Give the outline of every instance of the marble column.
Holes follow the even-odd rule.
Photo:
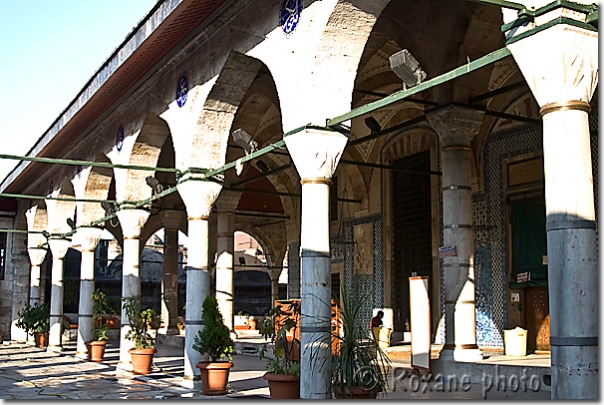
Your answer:
[[[187,177],[177,185],[178,191],[186,206],[188,221],[188,232],[186,278],[186,299],[185,322],[186,331],[185,336],[183,385],[190,386],[192,381],[200,380],[200,372],[196,365],[203,357],[193,348],[194,338],[202,328],[202,304],[206,296],[210,294],[209,229],[209,218],[212,206],[218,197],[222,186],[214,182],[198,180]]]
[[[86,342],[92,340],[93,334],[93,322],[92,315],[93,301],[92,297],[95,287],[95,252],[102,233],[102,229],[95,227],[82,227],[77,230],[76,235],[80,243],[81,249],[80,284],[78,326],[76,357],[88,359],[88,351]]]
[[[45,259],[47,254],[47,249],[43,248],[37,248],[31,247],[27,249],[30,260],[31,266],[30,289],[29,305],[32,306],[36,303],[41,304],[40,300],[41,298],[40,290],[41,286],[40,282],[41,272],[41,266]]]
[[[178,268],[179,246],[178,227],[184,219],[185,213],[181,211],[168,209],[160,211],[160,217],[164,226],[164,231],[165,235],[164,240],[163,273],[161,288],[161,327],[157,332],[161,334],[174,335],[179,333],[176,324],[178,316]]]
[[[598,348],[599,326],[599,268],[588,114],[592,97],[598,82],[598,31],[582,23],[585,14],[560,8],[553,11],[576,20],[577,26],[569,24],[558,24],[507,45],[539,105],[543,121],[543,150],[544,158],[550,328],[552,399],[597,399],[599,395],[599,357]],[[533,26],[544,25],[551,16],[545,15],[535,19]]]
[[[216,202],[217,212],[217,248],[216,271],[215,277],[216,283],[216,297],[219,309],[223,317],[225,325],[229,328],[230,331],[234,332],[234,313],[233,309],[234,291],[234,270],[233,266],[234,254],[234,245],[235,217],[234,212],[238,205],[241,193],[224,189]]]
[[[301,266],[301,324],[300,328],[301,362],[300,398],[305,399],[325,399],[330,397],[331,342],[330,337],[331,303],[331,263],[329,233],[329,189],[331,178],[335,171],[348,139],[347,137],[336,132],[312,129],[308,129],[284,138],[292,160],[301,178],[302,190],[302,206],[300,248]]]
[[[62,330],[61,332],[63,317],[63,297],[64,293],[63,288],[64,259],[71,242],[70,240],[63,238],[50,238],[48,242],[52,253],[51,293],[50,310],[50,326],[48,351],[62,351]]]
[[[141,291],[140,284],[140,265],[141,243],[140,238],[141,232],[150,214],[148,211],[141,209],[124,209],[116,212],[121,225],[123,236],[122,286],[122,299],[126,299],[140,295]],[[122,301],[121,308],[120,353],[118,367],[125,370],[131,371],[132,367],[129,350],[134,347],[134,343],[125,337],[131,329],[124,307],[124,302]]]
[[[483,357],[476,343],[475,286],[474,263],[474,243],[471,168],[473,163],[473,154],[469,143],[479,131],[485,113],[454,105],[448,105],[427,114],[428,121],[440,137],[442,177],[443,221],[443,245],[455,247],[455,255],[443,258],[445,298],[445,344],[440,356],[444,361],[451,358],[457,361],[480,361]]]

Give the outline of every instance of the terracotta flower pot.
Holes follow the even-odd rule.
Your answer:
[[[103,360],[106,346],[107,342],[105,341],[90,341],[86,343],[88,351],[89,361],[94,362],[100,362]]]
[[[271,399],[300,399],[300,377],[295,375],[265,373],[263,377],[268,382]]]
[[[229,378],[230,369],[234,364],[230,361],[219,361],[217,362],[204,361],[197,363],[196,367],[200,369],[201,378],[203,386],[203,395],[211,396],[218,395],[225,395],[227,392],[228,376]]]
[[[36,347],[47,347],[48,345],[48,337],[49,333],[47,332],[41,333],[43,332],[34,332],[34,339]]]
[[[147,374],[151,373],[154,354],[156,353],[156,348],[140,349],[136,349],[134,348],[129,350],[132,359],[133,373],[136,374]]]

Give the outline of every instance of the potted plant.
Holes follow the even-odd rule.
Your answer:
[[[109,306],[106,300],[106,295],[99,288],[96,291],[92,293],[93,305],[92,311],[93,325],[93,333],[92,340],[87,342],[86,343],[88,350],[89,360],[93,362],[99,362],[103,360],[108,338],[108,324],[104,320],[102,315],[113,311]]]
[[[196,367],[200,369],[201,378],[203,385],[203,395],[223,395],[227,393],[226,385],[227,386],[230,369],[234,364],[230,361],[232,352],[233,354],[235,344],[231,338],[229,329],[225,326],[215,298],[208,295],[204,300],[202,306],[202,311],[203,329],[199,331],[195,338],[193,348],[201,354],[208,356],[210,360],[197,363]],[[230,360],[221,360],[227,358]]]
[[[20,310],[17,315],[18,319],[16,323],[16,326],[25,330],[29,334],[33,334],[36,346],[39,347],[46,347],[48,344],[48,335],[50,328],[50,312],[48,303],[40,304],[35,302],[33,306],[28,305]]]
[[[361,318],[361,309],[371,295],[364,295],[360,299],[343,290],[341,301],[336,293],[332,296],[340,315],[332,323],[332,332],[328,338],[330,341],[320,343],[331,345],[333,351],[331,367],[331,393],[337,399],[375,399],[378,393],[385,393],[388,385],[387,375],[391,367],[391,361],[378,344],[373,335]],[[312,350],[316,345],[310,345],[311,369],[319,365]]]
[[[153,358],[156,351],[155,344],[155,340],[148,332],[152,316],[150,316],[149,309],[143,309],[140,295],[124,298],[124,309],[131,329],[126,333],[126,338],[134,341],[134,347],[129,350],[132,358],[133,374],[149,374],[152,369]]]
[[[264,345],[260,352],[260,359],[266,359],[266,372],[263,377],[268,382],[271,399],[300,399],[300,363],[293,359],[294,350],[298,349],[300,343],[296,336],[295,331],[298,325],[300,310],[300,301],[295,301],[285,306],[278,304],[267,314],[261,326],[260,332],[265,339],[271,338],[272,345],[272,357],[267,357],[266,352],[268,345]]]

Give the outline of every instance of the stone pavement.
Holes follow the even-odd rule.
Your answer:
[[[210,397],[201,395],[201,384],[189,388],[182,385],[183,359],[183,349],[177,346],[159,345],[155,358],[153,374],[145,376],[136,376],[130,373],[116,370],[119,354],[117,343],[110,340],[104,363],[94,363],[75,358],[75,345],[67,345],[62,353],[49,352],[43,349],[16,342],[6,342],[0,346],[0,400],[17,399],[21,400],[42,399],[208,399],[268,399],[269,392],[266,381],[262,379],[265,363],[255,355],[240,354],[233,356],[234,366],[229,377],[229,395]],[[482,385],[466,383],[464,392],[461,385],[457,388],[431,382],[422,381],[416,377],[397,380],[392,376],[392,384],[387,395],[381,395],[385,399],[479,399],[483,397]],[[517,392],[496,390],[494,385],[487,394],[487,399],[508,399],[541,400],[550,398],[550,393],[542,391],[537,392],[518,390]],[[405,365],[394,363],[398,376]]]

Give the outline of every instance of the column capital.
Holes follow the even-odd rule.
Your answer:
[[[540,107],[545,110],[548,105],[557,105],[567,109],[575,109],[563,107],[569,104],[584,104],[590,102],[598,82],[598,32],[566,24],[557,24],[529,36],[508,44],[507,46]]]
[[[437,133],[441,141],[441,147],[460,146],[470,146],[470,142],[479,131],[482,123],[485,112],[460,105],[449,104],[425,114],[430,124]]]
[[[200,179],[189,175],[179,182],[177,186],[178,191],[186,207],[188,218],[191,219],[207,218],[210,216],[211,208],[218,197],[222,188],[222,185],[214,182]]]
[[[179,229],[179,225],[186,220],[186,215],[185,211],[173,209],[162,209],[159,213],[160,218],[165,229]]]
[[[222,190],[216,202],[216,205],[218,212],[234,212],[238,205],[242,192],[238,191],[228,190]]]
[[[117,216],[119,220],[122,229],[123,237],[127,239],[139,238],[142,230],[146,222],[150,215],[149,211],[142,209],[124,209],[117,212]]]
[[[348,137],[340,133],[333,131],[310,128],[288,136],[284,138],[286,144],[290,155],[301,178],[302,182],[328,180],[333,176],[348,140]]]
[[[80,244],[81,248],[81,251],[94,251],[99,243],[100,239],[103,229],[96,227],[82,227],[77,229],[76,236],[77,240]]]
[[[71,244],[71,240],[64,238],[49,238],[48,243],[52,253],[53,259],[62,259],[66,256],[67,251]]]
[[[31,265],[36,266],[40,266],[43,262],[47,254],[47,249],[43,248],[34,247],[30,247],[27,249],[30,260]]]

